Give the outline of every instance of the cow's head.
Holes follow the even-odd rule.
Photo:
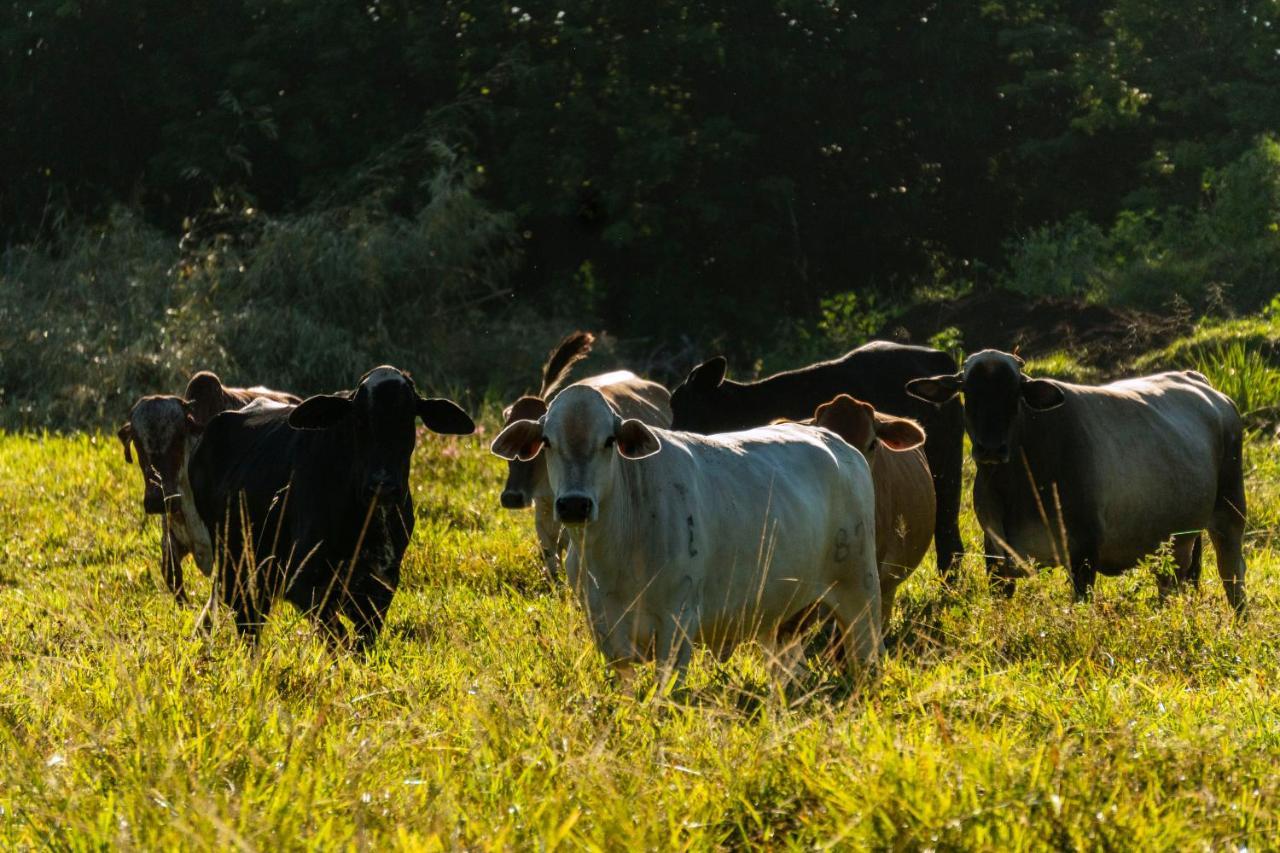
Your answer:
[[[661,449],[659,439],[650,428],[637,419],[622,419],[597,389],[578,385],[569,387],[556,396],[545,415],[537,420],[515,420],[498,435],[491,447],[492,453],[504,459],[530,461],[544,455],[551,487],[555,495],[555,517],[566,525],[578,525],[597,520],[602,503],[607,502],[617,475],[617,466],[655,454]]]
[[[728,389],[725,384],[727,361],[722,357],[715,357],[695,367],[684,381],[672,392],[671,405],[673,418],[672,429],[706,434],[732,430],[750,425],[734,421],[730,410],[727,406]]]
[[[538,483],[547,476],[545,458],[540,455],[531,460],[508,459],[508,477],[501,495],[501,506],[510,509],[524,509],[531,506]],[[520,420],[537,421],[547,412],[548,407],[543,399],[530,395],[521,398],[503,411],[504,428]]]
[[[920,446],[927,440],[924,431],[915,421],[879,413],[869,404],[842,393],[834,399],[818,407],[814,415],[814,423],[834,432],[865,456],[869,461],[873,461],[876,449],[882,444],[893,450],[911,450]]]
[[[420,418],[428,429],[441,434],[471,434],[475,428],[474,421],[455,403],[446,399],[421,397],[407,374],[393,367],[383,366],[374,369],[361,378],[355,390],[333,395],[318,395],[306,399],[290,413],[289,424],[296,429],[345,429],[353,443],[362,497],[388,504],[400,503],[407,493],[410,457],[416,441],[416,418]]]
[[[985,350],[967,357],[959,373],[913,380],[906,384],[908,394],[936,404],[944,404],[962,391],[965,396],[965,425],[971,441],[973,459],[980,464],[998,464],[1008,462],[1022,419],[1021,405],[1035,411],[1047,411],[1062,405],[1066,399],[1059,386],[1050,380],[1030,378],[1022,372],[1023,360],[1016,355],[995,350]]]
[[[201,432],[202,426],[193,416],[189,403],[180,397],[167,395],[151,395],[139,399],[131,409],[128,419],[118,431],[126,462],[133,462],[131,448],[136,450],[138,463],[144,478],[144,511],[149,514],[162,514],[169,503],[181,497],[179,482],[181,467],[184,463],[187,440]]]

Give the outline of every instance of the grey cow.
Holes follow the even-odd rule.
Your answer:
[[[1206,529],[1213,543],[1226,596],[1237,613],[1245,608],[1245,565],[1241,548],[1246,512],[1242,467],[1243,425],[1234,403],[1197,371],[1169,372],[1095,387],[1028,377],[1017,355],[986,349],[967,358],[960,373],[910,381],[907,392],[938,405],[964,393],[966,427],[977,468],[973,503],[984,534],[989,568],[1011,594],[1016,574],[1003,557],[1069,566],[1076,598],[1089,595],[1097,573],[1120,574],[1172,538],[1178,582],[1199,583],[1200,531]],[[1162,595],[1175,581],[1160,578]]]

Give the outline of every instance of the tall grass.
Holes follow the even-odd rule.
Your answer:
[[[424,387],[456,386],[483,390],[520,363],[536,365],[564,328],[510,307],[510,276],[519,257],[512,220],[489,209],[474,191],[474,173],[442,147],[412,211],[397,211],[378,193],[323,211],[268,218],[244,203],[226,205],[190,227],[181,239],[163,234],[124,209],[116,209],[104,223],[68,225],[48,243],[7,248],[0,263],[0,426],[74,428],[108,425],[123,417],[133,399],[143,393],[180,392],[193,371],[212,368],[234,384],[267,384],[311,394],[346,387],[370,367],[388,361],[413,372]]]
[[[541,580],[530,516],[496,508],[504,467],[485,453],[496,420],[490,412],[478,437],[427,439],[415,453],[411,480],[418,522],[386,631],[368,658],[329,653],[313,629],[283,605],[273,615],[256,654],[239,642],[225,619],[209,640],[192,636],[198,607],[177,608],[157,577],[158,529],[141,516],[135,479],[109,435],[0,437],[0,814],[0,846],[168,848],[617,848],[813,847],[923,849],[1131,849],[1266,848],[1278,837],[1276,751],[1280,672],[1279,557],[1269,524],[1280,514],[1280,451],[1270,441],[1249,443],[1251,619],[1233,623],[1207,553],[1204,589],[1160,603],[1150,569],[1100,581],[1093,604],[1071,605],[1068,578],[1056,568],[1022,583],[1012,601],[989,596],[976,557],[967,564],[958,591],[944,592],[927,562],[899,593],[903,627],[878,684],[856,695],[777,694],[758,649],[745,646],[724,665],[699,652],[690,673],[688,702],[648,698],[653,676],[644,674],[635,693],[620,688],[595,650],[576,603]],[[975,548],[979,537],[966,507],[963,536]],[[839,687],[819,676],[810,689]]]
[[[1194,368],[1204,374],[1216,388],[1232,398],[1243,416],[1249,418],[1264,414],[1280,414],[1280,370],[1275,367],[1257,350],[1239,340],[1202,351],[1195,357]]]

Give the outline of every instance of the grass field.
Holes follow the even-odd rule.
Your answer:
[[[768,680],[759,651],[747,647],[724,666],[696,657],[685,702],[647,696],[650,674],[634,693],[619,688],[594,649],[574,601],[540,580],[530,516],[497,509],[503,466],[484,452],[495,422],[489,417],[487,434],[461,440],[430,438],[415,453],[413,481],[419,521],[386,633],[369,657],[333,656],[288,606],[279,608],[256,654],[242,645],[225,619],[210,640],[192,637],[199,605],[178,608],[158,581],[158,524],[141,516],[139,476],[110,435],[0,437],[0,846],[195,848],[728,847],[752,845],[797,847],[1187,849],[1280,847],[1280,544],[1280,452],[1272,439],[1251,438],[1247,462],[1251,522],[1247,541],[1252,617],[1233,625],[1209,553],[1202,590],[1159,604],[1151,567],[1101,582],[1093,603],[1073,606],[1060,568],[1023,583],[1011,602],[988,596],[975,556],[955,591],[942,589],[930,560],[903,589],[898,634],[879,683],[857,694],[817,672],[803,689],[781,696]],[[201,596],[208,584],[188,563],[188,578]],[[966,507],[965,542],[980,541]]]

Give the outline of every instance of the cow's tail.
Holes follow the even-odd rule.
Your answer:
[[[544,399],[558,388],[572,366],[589,355],[596,338],[592,332],[578,331],[565,337],[549,355],[543,371],[543,378],[539,396]]]

